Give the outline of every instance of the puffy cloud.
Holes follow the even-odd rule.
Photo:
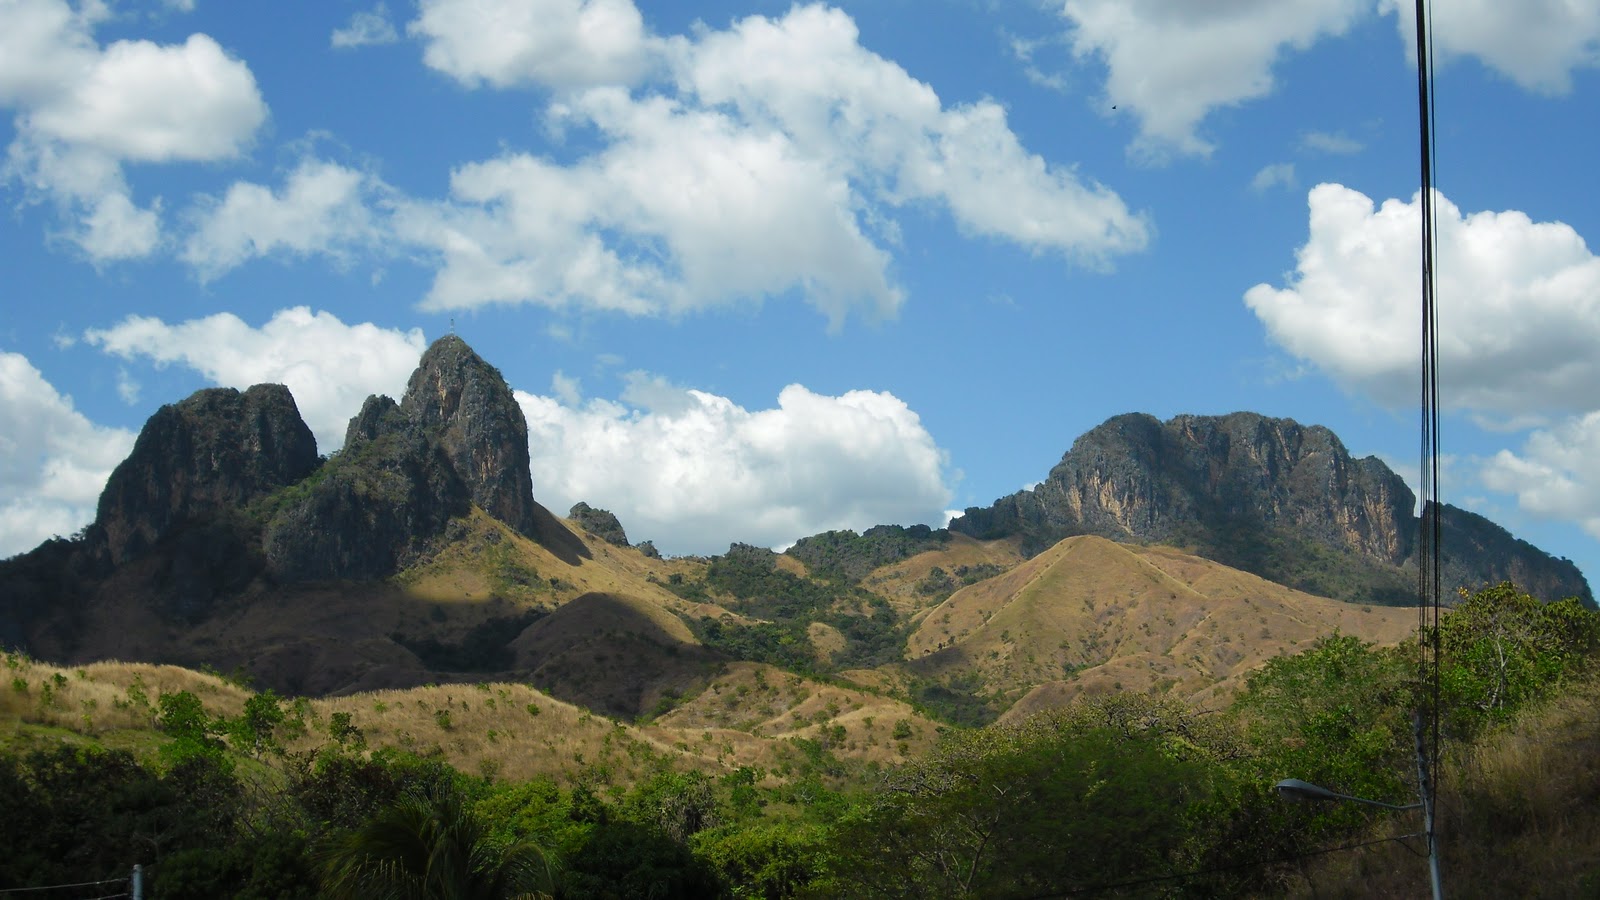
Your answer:
[[[1548,430],[1535,431],[1528,439],[1521,453],[1503,450],[1483,463],[1481,475],[1484,484],[1492,489],[1515,494],[1522,509],[1543,517],[1577,522],[1594,537],[1600,538],[1600,412],[1591,412],[1582,416],[1573,417]]]
[[[641,15],[630,0],[422,0],[419,17],[407,26],[410,34],[424,41],[424,63],[472,88],[484,83],[501,88],[522,85],[543,85],[563,88],[633,83],[651,64],[653,41],[647,36]]]
[[[213,38],[195,33],[182,45],[158,45],[148,41],[117,41],[104,50],[85,73],[60,94],[26,112],[24,126],[36,136],[122,160],[153,162],[176,160],[212,160],[236,156],[265,118],[266,110],[247,65],[226,55]]]
[[[436,309],[499,303],[577,304],[638,314],[672,313],[798,291],[837,324],[852,312],[891,315],[903,300],[884,246],[897,238],[894,208],[931,201],[948,210],[961,229],[1098,266],[1114,255],[1144,248],[1148,224],[1110,190],[1026,151],[992,101],[945,108],[931,88],[860,45],[854,23],[842,11],[797,6],[781,20],[750,16],[723,32],[706,31],[664,43],[677,91],[637,96],[618,86],[570,92],[549,107],[551,127],[588,126],[602,137],[602,149],[567,166],[515,152],[457,169],[446,204],[411,204],[400,216],[399,234],[435,252],[442,265],[425,304]]]
[[[638,314],[682,311],[804,288],[810,300],[836,320],[857,305],[885,314],[897,308],[901,294],[886,277],[887,256],[863,235],[850,209],[852,196],[842,180],[802,154],[783,135],[752,133],[718,112],[686,109],[662,97],[638,102],[617,91],[599,90],[585,95],[571,113],[586,115],[615,140],[606,151],[573,167],[559,167],[523,154],[462,167],[452,177],[453,206],[407,217],[400,230],[438,248],[445,262],[426,303],[436,309],[496,302],[575,303]]]
[[[390,20],[385,3],[378,3],[373,9],[354,13],[346,26],[335,30],[330,37],[330,45],[335,48],[344,49],[395,43],[399,40],[399,34]]]
[[[93,201],[76,236],[76,240],[91,258],[98,261],[140,258],[152,253],[162,239],[158,203],[153,209],[142,209],[133,204],[125,193],[105,193]]]
[[[1439,361],[1446,405],[1498,416],[1578,412],[1600,408],[1600,310],[1600,263],[1573,228],[1558,222],[1535,222],[1519,211],[1464,213],[1441,196],[1437,201],[1438,296],[1447,313],[1440,316]],[[1393,407],[1416,401],[1420,315],[1420,204],[1390,199],[1378,207],[1364,194],[1337,184],[1321,184],[1309,192],[1310,234],[1297,253],[1297,269],[1283,289],[1260,283],[1245,294],[1245,302],[1263,322],[1271,339],[1295,356],[1317,366],[1345,387]]]
[[[1061,11],[1070,24],[1071,43],[1079,58],[1099,58],[1107,67],[1106,102],[1132,112],[1140,122],[1139,152],[1159,156],[1168,152],[1207,154],[1213,146],[1197,133],[1201,123],[1212,110],[1268,95],[1274,87],[1273,66],[1286,49],[1304,50],[1323,37],[1342,34],[1371,9],[1371,0],[1233,0],[1199,3],[1188,0],[1065,0]]]
[[[714,394],[674,387],[663,380],[635,372],[621,401],[593,400],[580,407],[518,391],[517,396],[528,418],[535,496],[558,512],[581,500],[614,510],[635,539],[651,539],[667,553],[717,553],[735,540],[782,547],[805,535],[836,528],[860,529],[883,523],[940,523],[952,494],[945,475],[946,458],[913,411],[888,392],[854,391],[832,398],[792,384],[781,391],[776,408],[752,411]]]
[[[1446,15],[1433,16],[1430,26],[1436,62],[1446,64],[1454,57],[1471,55],[1528,90],[1556,94],[1569,91],[1574,70],[1600,66],[1600,6],[1592,2],[1568,2],[1549,0],[1513,4],[1487,0],[1454,0],[1448,7]],[[1380,0],[1379,7],[1386,13],[1396,13],[1409,53],[1414,57],[1415,40],[1415,5],[1401,0]]]
[[[54,535],[69,535],[93,520],[98,497],[112,469],[131,451],[135,434],[126,430],[96,426],[75,409],[70,398],[61,395],[25,357],[17,353],[0,352],[0,557],[7,557],[30,549]]]
[[[240,154],[265,119],[267,110],[249,68],[204,34],[191,35],[183,44],[161,45],[145,40],[123,40],[101,48],[92,37],[93,26],[107,14],[103,4],[91,3],[76,11],[61,0],[8,0],[6,33],[0,36],[0,103],[16,108],[16,136],[8,148],[3,177],[54,199],[65,216],[78,222],[69,235],[95,261],[145,256],[159,245],[159,206],[138,207],[123,177],[122,164],[218,160]]]
[[[861,45],[855,23],[843,12],[814,5],[794,8],[780,21],[752,15],[723,32],[708,33],[692,44],[677,44],[679,82],[707,105],[733,104],[754,128],[778,128],[828,169],[845,173],[861,194],[893,204],[924,200],[942,202],[962,227],[976,234],[1003,238],[1034,250],[1051,251],[1094,261],[1143,248],[1148,240],[1148,223],[1128,210],[1117,194],[1027,152],[1007,124],[1004,109],[989,100],[945,108],[931,87]]]
[[[368,394],[381,393],[399,398],[426,345],[420,330],[387,330],[369,323],[347,325],[331,314],[298,307],[281,310],[258,329],[227,312],[171,325],[153,317],[131,316],[109,329],[86,331],[85,340],[125,360],[146,359],[158,366],[181,364],[197,371],[215,384],[243,389],[258,382],[287,384],[304,419],[315,434],[320,451],[326,453],[342,446],[345,428]]]
[[[192,214],[194,228],[180,256],[206,279],[214,278],[254,257],[280,253],[302,256],[321,254],[342,262],[349,259],[355,250],[378,243],[383,225],[370,207],[389,190],[373,176],[334,163],[310,158],[302,160],[287,177],[283,188],[277,192],[255,183],[239,182],[230,187],[222,199],[202,198]]]

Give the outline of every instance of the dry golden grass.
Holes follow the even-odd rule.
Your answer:
[[[840,685],[816,681],[765,664],[743,662],[731,664],[701,692],[656,721],[659,726],[681,730],[714,729],[737,732],[763,739],[803,738],[818,741],[838,756],[882,763],[898,762],[927,750],[936,739],[940,727],[899,700]],[[895,737],[896,726],[904,720],[911,734]]]
[[[1359,606],[1309,595],[1171,548],[1120,544],[1090,535],[1066,539],[1046,552],[998,576],[963,589],[923,616],[906,647],[911,670],[934,676],[973,672],[1017,706],[1008,716],[1017,717],[1064,705],[1079,695],[1124,691],[1165,693],[1205,705],[1232,691],[1245,675],[1268,659],[1338,630],[1381,643],[1399,642],[1414,625],[1414,614],[1402,609]]]
[[[863,580],[861,585],[888,600],[897,613],[913,617],[934,605],[933,598],[918,591],[916,586],[925,580],[933,568],[941,568],[948,574],[963,566],[993,565],[1003,569],[1011,569],[1023,561],[1019,538],[990,541],[980,541],[964,534],[952,533],[948,542],[941,549],[927,551],[874,571]]]
[[[69,668],[42,663],[17,654],[4,655],[4,685],[0,687],[0,720],[13,738],[24,725],[63,730],[95,739],[119,732],[146,731],[154,727],[156,708],[161,693],[193,692],[216,714],[237,716],[251,693],[221,678],[174,666],[110,661]]]
[[[630,784],[666,766],[676,770],[729,771],[740,766],[760,766],[777,777],[803,755],[790,738],[812,739],[843,760],[894,762],[928,748],[938,727],[898,701],[802,678],[765,665],[734,663],[702,693],[651,724],[634,725],[602,716],[526,685],[510,683],[438,685],[300,700],[286,707],[291,724],[279,733],[286,750],[303,753],[329,744],[334,713],[347,714],[366,751],[390,746],[443,760],[465,772],[516,781],[544,775],[565,782]],[[7,657],[7,682],[0,697],[0,747],[75,740],[152,752],[161,741],[154,730],[160,694],[189,691],[199,696],[212,717],[237,717],[253,693],[221,678],[171,666],[106,661],[71,670],[18,657]],[[723,699],[749,695],[750,708],[728,706]],[[912,733],[894,737],[901,719]]]

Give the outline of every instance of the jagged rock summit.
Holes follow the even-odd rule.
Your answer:
[[[469,490],[472,502],[524,535],[535,536],[535,510],[531,479],[526,418],[500,371],[483,360],[459,337],[451,333],[435,341],[425,352],[410,379],[399,410],[431,439],[436,438]]]
[[[303,479],[319,466],[315,439],[302,419],[290,391],[281,384],[260,384],[243,392],[229,388],[204,389],[176,404],[163,405],[143,426],[130,456],[116,467],[100,497],[96,520],[90,531],[112,566],[139,556],[186,523],[241,506]]]
[[[372,579],[387,576],[421,558],[451,519],[468,514],[473,503],[528,537],[538,537],[537,509],[532,493],[526,419],[499,371],[481,359],[461,338],[451,334],[434,342],[425,352],[400,404],[385,396],[370,396],[348,426],[344,450],[308,483],[308,489],[275,512],[263,540],[269,571],[280,581],[299,581],[338,578]]]
[[[984,539],[1020,535],[1025,554],[1037,554],[1068,535],[1093,534],[1121,541],[1192,547],[1201,555],[1290,586],[1339,599],[1394,603],[1414,598],[1417,519],[1414,494],[1397,474],[1374,456],[1356,460],[1329,429],[1246,412],[1220,416],[1181,415],[1164,422],[1145,414],[1118,415],[1080,437],[1039,486],[997,500],[990,508],[969,508],[949,529]],[[1446,583],[1474,588],[1509,579],[1546,600],[1572,595],[1594,602],[1588,584],[1574,564],[1552,558],[1473,513],[1446,505],[1440,517]]]

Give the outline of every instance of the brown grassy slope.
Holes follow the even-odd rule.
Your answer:
[[[531,610],[549,610],[592,592],[624,594],[652,608],[692,614],[721,613],[717,607],[685,602],[656,584],[676,572],[695,573],[702,563],[650,559],[633,549],[612,546],[573,527],[551,547],[530,541],[476,508],[469,516],[457,521],[433,557],[387,581],[276,585],[259,580],[237,594],[215,600],[187,620],[169,614],[167,561],[156,553],[121,569],[101,587],[83,619],[78,642],[66,658],[73,663],[112,658],[159,660],[194,667],[209,665],[228,672],[241,667],[259,683],[289,694],[317,695],[406,686],[461,677],[429,671],[415,655],[392,639],[394,633],[458,643],[472,628],[490,619],[515,617]],[[569,527],[552,516],[545,530]],[[685,629],[679,637],[695,642]]]
[[[138,751],[154,746],[152,735],[160,694],[187,691],[196,694],[215,715],[238,716],[251,692],[221,678],[170,665],[106,661],[75,668],[60,667],[5,653],[4,685],[0,687],[0,746],[18,749],[50,746],[61,742],[86,743]]]
[[[667,765],[676,770],[729,771],[740,766],[758,766],[780,778],[805,755],[790,738],[809,738],[843,760],[886,762],[924,751],[936,736],[936,726],[897,701],[806,679],[766,666],[737,662],[718,675],[704,692],[650,725],[629,725],[547,695],[528,685],[503,683],[437,685],[301,701],[300,729],[289,726],[279,734],[288,751],[311,751],[328,744],[333,713],[348,714],[366,748],[395,747],[443,759],[464,772],[520,781],[544,774],[564,782],[631,784]],[[25,749],[68,742],[125,748],[150,756],[164,739],[154,729],[160,694],[189,691],[199,696],[211,716],[236,717],[252,693],[220,678],[170,666],[106,661],[74,670],[7,655],[8,683],[0,694],[0,749]],[[910,736],[895,737],[899,721],[904,720]]]
[[[1546,703],[1523,713],[1512,724],[1469,747],[1446,747],[1437,807],[1442,893],[1451,898],[1592,898],[1600,896],[1600,680],[1567,687]],[[1427,897],[1429,892],[1427,862],[1398,843],[1381,843],[1356,851],[1333,853],[1307,862],[1289,896],[1328,898]],[[1384,818],[1370,838],[1392,837],[1421,830],[1420,817],[1413,813]]]
[[[971,673],[1008,701],[1019,701],[1008,715],[1019,716],[1062,705],[1080,694],[1114,690],[1163,692],[1199,702],[1227,690],[1267,659],[1337,630],[1385,643],[1401,640],[1415,621],[1408,610],[1356,606],[1305,594],[1170,548],[1120,544],[1092,536],[1072,537],[1006,573],[963,589],[926,615],[908,641],[907,657],[911,671],[934,677]]]
[[[972,567],[990,565],[1009,570],[1023,561],[1019,539],[1013,538],[990,541],[979,541],[967,535],[952,533],[948,542],[941,548],[927,551],[874,571],[862,581],[862,586],[886,598],[899,614],[912,616],[935,605],[936,601],[916,589],[935,566],[950,574],[963,566]]]
[[[683,730],[712,729],[766,739],[804,738],[818,741],[838,755],[887,763],[897,762],[931,747],[940,727],[901,701],[837,684],[818,682],[765,664],[742,662],[730,663],[705,689],[656,721],[659,726]],[[896,726],[904,720],[910,735],[895,738]]]
[[[657,604],[632,595],[596,592],[577,597],[526,629],[511,645],[516,653],[516,671],[527,673],[529,681],[552,695],[605,714],[630,718],[650,712],[668,692],[679,695],[702,687],[721,662],[719,658],[701,646],[681,620]]]

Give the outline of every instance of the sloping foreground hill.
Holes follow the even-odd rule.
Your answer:
[[[962,589],[924,615],[906,644],[907,669],[939,680],[972,677],[1002,698],[1012,717],[1063,704],[1081,693],[1102,691],[1163,692],[1194,701],[1229,693],[1244,675],[1270,658],[1339,630],[1381,643],[1399,642],[1415,624],[1415,615],[1407,609],[1359,606],[1309,595],[1171,548],[1121,544],[1090,535],[1069,538],[1006,573]]]
[[[630,783],[668,764],[674,770],[730,771],[745,765],[781,774],[811,751],[791,738],[801,738],[838,759],[898,763],[931,748],[938,727],[903,703],[837,685],[823,684],[767,666],[746,663],[731,665],[712,678],[705,692],[653,722],[632,724],[602,716],[519,683],[437,685],[298,700],[283,705],[288,717],[275,736],[290,752],[316,749],[338,732],[346,745],[375,749],[390,747],[441,758],[462,771],[520,781],[543,775],[565,782],[587,778]],[[8,687],[0,695],[0,749],[82,743],[149,753],[164,739],[154,730],[162,695],[186,691],[198,697],[210,717],[237,718],[255,693],[220,677],[179,667],[111,661],[67,669],[7,654]],[[335,714],[348,717],[341,732]]]

